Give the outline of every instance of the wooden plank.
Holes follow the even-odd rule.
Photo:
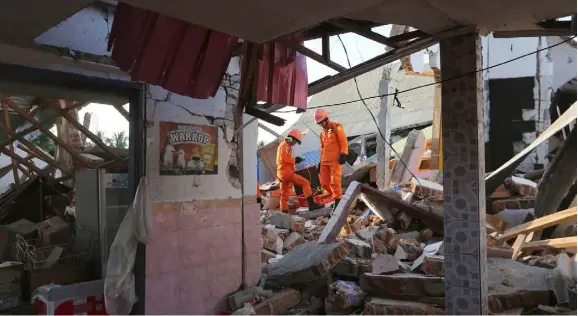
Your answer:
[[[125,110],[123,106],[121,105],[113,105],[113,106],[127,121],[131,121],[130,120],[129,112]]]
[[[41,131],[47,136],[55,141],[59,146],[63,148],[73,156],[73,157],[87,165],[90,165],[85,159],[76,152],[74,148],[67,144],[59,138],[53,134],[50,130],[43,126],[39,124],[37,120],[19,107],[10,100],[4,97],[4,102],[9,106],[16,112],[23,117]]]
[[[67,121],[84,134],[97,145],[103,149],[108,155],[114,158],[116,156],[102,140],[97,136],[85,127],[79,122],[75,119],[72,116],[69,112],[64,111],[62,106],[64,102],[65,108],[67,107],[66,101],[61,99],[58,104],[51,102],[46,102],[46,104],[62,115]]]
[[[552,226],[562,223],[572,221],[576,221],[577,217],[576,211],[576,207],[575,207],[562,211],[540,218],[534,220],[517,226],[505,231],[502,235],[498,236],[497,239],[499,242],[508,240],[512,239],[516,237],[520,234],[526,234]]]
[[[525,243],[522,247],[523,250],[530,251],[555,248],[555,249],[559,249],[572,248],[577,246],[577,239],[576,235],[571,237],[567,237],[552,239],[542,240]]]
[[[518,257],[522,252],[522,248],[524,245],[526,241],[526,237],[528,237],[524,234],[519,234],[521,235],[518,235],[512,247],[513,252],[512,255],[511,259],[517,259]]]
[[[20,181],[18,172],[17,163],[15,159],[11,159],[12,169],[13,171],[14,181],[18,189],[20,186]],[[6,124],[6,128],[10,130],[11,130],[10,123],[9,115],[7,105],[3,102],[2,101],[2,106],[4,118],[4,123]],[[9,150],[13,152],[14,154],[14,146],[12,141],[9,145]]]
[[[14,137],[17,135],[13,131],[2,124],[0,124],[0,129],[4,130],[11,139],[19,140],[22,143],[17,146],[18,147],[37,158],[42,160],[54,167],[58,168],[55,160],[37,148],[34,144],[27,140],[22,136]]]
[[[0,147],[0,152],[16,160],[20,163],[24,165],[29,169],[46,178],[52,180],[53,178],[47,173],[43,170],[36,166],[32,163],[28,161],[8,150],[4,147]]]

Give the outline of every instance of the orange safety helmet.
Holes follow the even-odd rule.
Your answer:
[[[314,118],[317,124],[318,124],[327,119],[328,119],[328,116],[326,111],[320,108],[318,108],[314,113]]]
[[[300,145],[301,143],[302,137],[302,133],[298,130],[297,129],[293,129],[289,131],[288,136],[294,138]]]

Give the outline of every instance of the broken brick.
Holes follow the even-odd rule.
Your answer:
[[[389,247],[391,242],[394,238],[395,236],[395,232],[393,229],[386,227],[381,227],[374,233],[374,237],[383,242],[384,244],[385,245]]]
[[[398,259],[392,255],[386,254],[378,254],[372,261],[372,274],[385,274],[395,272],[399,270],[399,266]]]
[[[293,250],[295,247],[306,242],[304,238],[298,233],[297,232],[293,232],[287,237],[285,239],[283,243],[283,248],[289,251]]]
[[[533,209],[535,204],[535,197],[526,197],[524,198],[515,198],[493,201],[492,204],[492,211],[496,214],[506,209],[512,209],[510,210],[519,209]],[[513,227],[517,225],[509,225]]]
[[[422,197],[426,197],[443,196],[443,186],[437,183],[423,179],[419,179],[419,181],[412,177],[410,184],[411,191],[418,195]]]
[[[296,305],[300,303],[301,299],[301,292],[291,289],[287,289],[280,292],[276,293],[271,297],[254,306],[254,309],[257,315],[272,315],[279,314]]]
[[[406,254],[406,260],[413,261],[417,259],[422,254],[423,250],[421,243],[414,239],[405,239],[403,238],[398,240],[398,250],[400,246],[404,251]],[[403,258],[398,258],[401,259]]]
[[[397,300],[375,297],[371,297],[365,304],[365,306],[363,314],[370,315],[444,315],[446,310],[427,304],[418,302]]]
[[[303,231],[306,220],[305,218],[297,216],[293,216],[292,219],[292,230],[295,232],[301,232]]]
[[[427,275],[440,276],[444,277],[444,257],[442,256],[431,256],[425,258],[422,265],[422,271]]]

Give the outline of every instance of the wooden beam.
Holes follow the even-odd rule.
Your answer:
[[[19,177],[17,164],[16,160],[12,159],[11,158],[12,170],[13,170],[14,182],[18,189],[20,186],[20,181]],[[3,101],[2,105],[4,120],[7,129],[11,130],[10,123],[9,115],[8,111],[7,106]],[[14,146],[12,142],[9,145],[9,150],[13,152],[14,154]]]
[[[122,105],[111,105],[128,121],[130,121],[130,116],[128,111],[126,111]]]
[[[20,163],[24,165],[29,169],[32,170],[38,174],[41,175],[47,179],[53,179],[52,177],[41,169],[36,166],[32,163],[26,160],[12,152],[11,152],[4,147],[0,147],[0,152],[16,160]]]
[[[73,157],[87,165],[90,165],[85,159],[76,152],[74,148],[67,144],[59,138],[53,134],[50,130],[43,126],[33,117],[19,107],[10,100],[4,97],[4,102],[20,115],[24,117],[28,121],[32,124],[38,129],[42,131],[45,135],[54,140],[59,146],[63,148],[73,156]]]
[[[321,38],[322,40],[322,57],[323,57],[325,61],[330,61],[330,44],[329,39],[331,38],[327,35],[325,35]]]
[[[571,237],[567,237],[552,239],[534,241],[526,243],[522,246],[522,250],[527,251],[532,251],[545,249],[549,249],[553,248],[558,249],[572,248],[577,246],[577,239],[576,235]]]
[[[345,30],[379,43],[394,48],[400,48],[397,42],[390,39],[380,34],[374,32],[367,28],[365,28],[350,20],[344,19],[336,19],[328,22]]]
[[[322,56],[312,50],[309,49],[299,43],[289,40],[284,40],[280,42],[286,46],[290,47],[294,49],[298,52],[334,70],[338,72],[343,72],[348,69],[330,60],[326,61]]]
[[[363,74],[399,59],[404,56],[412,54],[418,51],[422,50],[435,44],[438,40],[431,37],[427,37],[413,41],[403,47],[392,50],[346,70],[333,76],[327,76],[309,84],[308,87],[308,95],[311,96]]]
[[[576,221],[577,217],[576,209],[578,208],[575,207],[562,211],[540,218],[534,220],[517,226],[507,230],[501,235],[496,238],[499,242],[506,241],[515,238],[521,234],[527,234],[536,231],[565,222]]]
[[[11,140],[19,137],[24,136],[38,129],[35,125],[33,125],[21,131],[14,134],[14,136],[0,143],[0,147],[3,147],[7,145],[13,141]],[[37,122],[42,125],[53,120],[59,116],[59,114],[55,113],[55,114],[49,115],[41,121]],[[82,103],[78,103],[64,109],[62,110],[67,111],[69,111],[74,109],[84,104]]]
[[[38,158],[55,167],[59,167],[58,166],[55,160],[37,148],[34,144],[27,140],[22,136],[16,137],[18,138],[11,137],[11,139],[20,141],[22,143],[17,146],[18,147],[25,151],[29,154],[37,157]],[[12,136],[16,134],[1,123],[0,128],[6,132],[8,136]],[[24,146],[20,145],[23,144]]]
[[[84,134],[97,145],[103,149],[108,155],[112,157],[116,157],[115,155],[103,141],[97,136],[85,127],[73,117],[70,113],[63,110],[62,103],[64,103],[64,108],[68,107],[67,101],[60,99],[58,104],[51,102],[46,102],[46,104],[62,115],[67,121]]]
[[[512,247],[513,253],[511,259],[517,259],[522,252],[522,249],[525,243],[527,235],[523,234],[519,234],[521,235],[518,235]]]

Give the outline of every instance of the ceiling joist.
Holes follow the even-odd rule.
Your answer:
[[[390,47],[394,48],[398,48],[399,46],[396,41],[377,33],[373,32],[370,28],[366,28],[362,26],[351,20],[345,19],[336,19],[328,22],[348,32],[354,33],[358,35]]]

